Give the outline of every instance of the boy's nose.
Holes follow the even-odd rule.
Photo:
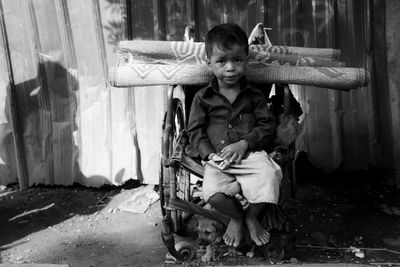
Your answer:
[[[234,70],[234,64],[232,62],[228,61],[226,64],[226,70]]]

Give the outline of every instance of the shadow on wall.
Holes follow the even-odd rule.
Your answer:
[[[0,185],[6,185],[18,182],[17,175],[17,169],[15,157],[14,140],[13,142],[12,129],[11,124],[6,122],[0,124]]]
[[[60,63],[63,59],[60,54],[41,58],[41,62],[37,67],[37,75],[33,78],[17,84],[11,88],[16,94],[17,103],[12,104],[17,108],[17,121],[22,147],[22,156],[26,163],[26,171],[30,186],[37,184],[71,185],[77,183],[88,186],[98,187],[104,184],[110,184],[110,177],[105,177],[101,175],[90,175],[82,173],[80,154],[82,148],[80,138],[81,130],[78,124],[80,120],[77,110],[79,106],[78,91],[80,86],[73,69],[67,69]],[[7,95],[4,106],[4,118],[0,124],[0,186],[18,182],[16,155],[13,137],[12,121],[7,107],[11,97]],[[112,181],[118,184],[122,184],[126,170],[122,167],[115,175]],[[138,148],[136,160],[140,163],[140,152]],[[134,137],[134,144],[138,147],[137,138]],[[143,177],[139,170],[138,177]],[[84,146],[90,148],[90,143]]]
[[[74,171],[78,158],[78,148],[75,143],[73,133],[78,129],[75,122],[77,103],[75,92],[78,88],[78,83],[73,74],[56,61],[45,59],[36,67],[38,75],[34,78],[17,84],[11,88],[15,94],[16,103],[12,103],[16,110],[16,118],[12,118],[8,108],[11,98],[8,94],[10,90],[7,90],[7,96],[4,106],[5,122],[0,125],[0,165],[0,175],[1,173],[0,184],[5,185],[18,181],[17,174],[16,154],[13,137],[12,119],[16,121],[18,131],[17,135],[22,145],[19,149],[26,164],[26,172],[29,179],[29,185],[36,184],[72,184],[71,178],[63,183],[62,180],[68,177],[74,177]],[[59,57],[54,57],[59,61]]]

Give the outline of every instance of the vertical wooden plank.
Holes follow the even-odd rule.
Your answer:
[[[207,32],[214,26],[223,22],[223,13],[224,11],[222,5],[222,1],[202,0],[197,2],[198,11],[198,15],[199,25],[196,27],[199,32],[200,37],[200,41],[204,41]]]
[[[69,114],[71,129],[70,143],[68,148],[71,149],[71,160],[65,165],[71,164],[69,167],[71,171],[71,176],[64,179],[72,179],[64,181],[64,184],[72,184],[80,179],[80,175],[78,158],[79,150],[78,152],[79,136],[77,133],[77,127],[75,118],[79,101],[75,93],[79,90],[78,71],[77,62],[69,14],[68,8],[66,0],[59,0],[55,2],[55,6],[58,22],[60,34],[61,45],[64,56],[66,73],[65,74],[66,83],[68,87],[67,90],[69,94]]]
[[[112,136],[111,162],[112,166],[111,175],[112,184],[121,184],[131,178],[136,179],[143,180],[139,158],[137,137],[135,121],[134,96],[135,89],[131,88],[113,88],[108,85],[110,93],[110,115],[111,131],[110,136]],[[114,65],[117,58],[113,51],[113,46],[125,36],[125,26],[123,26],[123,13],[126,7],[121,6],[121,0],[110,1],[108,0],[101,0],[99,3],[104,39],[106,57],[108,65]]]
[[[386,1],[381,1],[373,0],[373,13],[372,17],[373,29],[373,58],[374,66],[372,71],[375,79],[374,90],[379,90],[376,94],[376,105],[379,118],[379,139],[382,143],[382,166],[393,166],[393,143],[392,134],[386,130],[392,128],[391,119],[391,100],[389,91],[387,61],[387,56],[385,14],[386,14]]]
[[[117,57],[113,50],[118,41],[123,40],[130,39],[127,35],[126,29],[128,25],[126,19],[126,14],[125,14],[127,7],[119,0],[100,0],[99,4],[101,23],[101,31],[103,32],[105,52],[108,66],[114,66],[117,62]],[[133,1],[126,1],[127,3],[131,3]],[[130,25],[129,28],[133,28]]]
[[[193,16],[192,11],[191,1],[168,0],[166,1],[162,1],[164,13],[165,13],[165,17],[166,39],[168,40],[175,41],[179,41],[183,40],[185,29],[187,25],[194,25],[194,14]]]
[[[29,184],[40,183],[45,183],[48,181],[49,167],[46,150],[48,134],[50,130],[47,125],[40,122],[48,122],[49,112],[46,105],[46,95],[42,90],[42,85],[39,67],[38,56],[31,14],[29,11],[28,1],[22,1],[3,1],[5,20],[8,34],[11,59],[18,102],[20,121],[23,135],[23,139]]]
[[[162,125],[166,108],[166,96],[168,87],[164,86],[155,86],[153,87],[136,87],[134,93],[134,99],[135,121],[132,122],[136,127],[136,132],[137,136],[139,157],[136,158],[140,165],[141,168],[137,175],[143,174],[143,183],[158,184],[158,177],[160,169],[161,142],[162,132]]]
[[[335,132],[337,121],[340,117],[340,103],[337,103],[335,97],[329,94],[329,90],[321,90],[320,88],[304,87],[300,93],[300,99],[304,114],[304,127],[302,135],[303,147],[299,147],[307,152],[314,163],[325,170],[332,170],[337,168],[341,162],[340,152],[336,152],[332,151],[332,144],[340,148],[338,137],[340,133]],[[307,35],[303,40],[306,47],[318,47],[318,45],[326,47],[325,43],[321,44],[322,41],[326,42],[326,39],[320,39],[318,32],[325,34],[327,20],[324,8],[319,7],[319,5],[326,6],[324,1],[319,0],[317,1],[302,1],[302,6],[298,9],[303,11],[302,18],[302,24]]]
[[[43,88],[47,89],[50,113],[50,124],[51,130],[49,136],[49,175],[50,175],[48,183],[52,184],[71,185],[74,179],[74,165],[76,152],[74,148],[73,137],[74,120],[72,108],[74,99],[71,90],[76,82],[73,77],[70,77],[66,60],[66,53],[71,53],[63,42],[66,38],[61,36],[60,23],[64,22],[59,20],[62,5],[60,1],[45,0],[47,1],[36,1],[32,2],[32,11],[35,15],[37,31],[37,42],[40,49],[40,68],[43,73]]]
[[[104,68],[102,59],[103,55],[97,34],[97,27],[94,7],[86,2],[77,0],[68,0],[68,7],[78,67],[79,79],[79,90],[76,95],[79,99],[79,105],[76,116],[79,137],[79,162],[80,168],[83,178],[82,182],[84,185],[97,186],[107,183],[111,172],[110,161],[111,138],[109,135],[110,124],[109,119],[109,93],[106,84],[106,76],[104,76]]]
[[[343,132],[344,125],[343,124],[343,113],[342,92],[339,91],[329,90],[328,94],[329,102],[329,120],[331,124],[331,128],[332,142],[330,148],[332,154],[332,158],[334,163],[332,168],[338,167],[342,164],[343,160],[343,145],[344,141]],[[320,10],[320,14],[323,14],[323,26],[317,26],[323,29],[321,33],[325,37],[325,41],[321,40],[319,44],[323,47],[334,48],[335,46],[335,3],[331,0],[325,0],[324,3],[319,3],[324,6],[322,10]]]
[[[54,156],[52,140],[52,124],[51,119],[52,115],[50,95],[51,93],[49,88],[45,64],[45,61],[48,56],[42,52],[42,46],[40,40],[37,17],[35,8],[34,8],[32,0],[28,0],[28,5],[34,40],[35,55],[37,56],[38,66],[38,76],[40,83],[40,94],[38,94],[39,105],[40,109],[41,119],[35,126],[42,130],[42,135],[40,136],[42,144],[40,149],[42,154],[43,162],[43,181],[40,183],[50,184],[54,184],[54,171],[53,164]]]
[[[157,13],[154,12],[153,1],[131,1],[130,12],[131,17],[132,33],[132,39],[154,40],[155,36],[154,29],[157,27],[154,24],[154,16],[157,16]]]
[[[369,148],[369,139],[370,133],[368,127],[368,121],[373,121],[371,117],[372,113],[367,109],[371,108],[366,104],[368,97],[370,91],[365,87],[345,93],[341,93],[342,99],[342,142],[343,168],[347,170],[364,169],[371,163],[371,152]],[[360,47],[365,47],[363,41],[364,39],[360,32],[362,32],[362,5],[358,2],[346,1],[348,2],[339,2],[337,5],[338,10],[337,21],[338,28],[336,28],[338,43],[342,53],[342,60],[345,60],[350,67],[357,67],[357,61],[363,60],[362,50]]]
[[[100,10],[100,6],[98,0],[92,0],[92,6],[94,19],[95,19],[94,23],[96,36],[99,49],[100,59],[100,63],[103,69],[103,74],[105,85],[106,91],[105,89],[106,97],[106,111],[107,117],[106,119],[108,123],[107,126],[108,145],[109,155],[108,153],[110,167],[109,168],[110,171],[108,177],[112,184],[114,179],[113,172],[113,143],[112,120],[112,116],[111,109],[112,111],[111,93],[110,88],[107,81],[108,73],[108,65],[105,44],[105,39],[103,34],[101,14]]]
[[[397,27],[400,25],[400,20],[399,16],[400,12],[400,2],[393,0],[386,0],[386,41],[388,65],[388,71],[389,91],[391,102],[390,106],[391,110],[392,131],[393,157],[394,160],[393,165],[395,169],[396,182],[397,188],[400,188],[400,86],[400,78],[397,71],[400,69],[400,64],[398,60],[400,56],[400,52],[398,48],[400,47],[400,34]]]
[[[1,137],[0,142],[0,162],[1,160],[0,181],[0,185],[6,185],[18,179],[20,189],[23,190],[27,188],[29,183],[26,168],[26,164],[23,145],[23,140],[21,136],[22,132],[21,125],[18,123],[19,119],[15,84],[14,75],[11,62],[9,45],[3,6],[2,2],[0,0],[0,30],[1,34],[0,49],[0,60],[3,64],[0,64],[0,86],[5,90],[1,90],[0,95],[1,102],[0,125],[0,133]]]
[[[232,22],[237,24],[242,27],[247,34],[250,34],[255,25],[259,22],[264,22],[265,12],[265,8],[264,1],[242,1],[238,0],[218,1],[203,0],[196,2],[197,8],[196,16],[198,16],[199,25],[195,28],[199,30],[200,41],[204,41],[206,33],[213,27],[218,24]]]

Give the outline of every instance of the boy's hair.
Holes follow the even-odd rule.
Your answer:
[[[248,55],[249,51],[248,38],[246,34],[241,27],[236,24],[232,23],[225,24],[221,24],[214,27],[207,33],[205,43],[205,48],[208,59],[211,57],[213,51],[212,50],[214,44],[216,44],[220,49],[225,50],[231,50],[235,44],[236,45],[243,46],[245,50],[246,56]]]

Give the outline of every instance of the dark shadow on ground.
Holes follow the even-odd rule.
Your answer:
[[[0,192],[0,251],[13,246],[13,242],[33,233],[55,225],[77,215],[85,215],[94,213],[103,209],[109,201],[110,197],[117,194],[123,189],[137,188],[140,184],[138,181],[130,180],[121,187],[106,185],[100,188],[87,188],[76,184],[68,187],[60,186],[35,186],[25,191],[18,191],[17,185],[11,185],[7,189]]]
[[[305,262],[313,261],[326,262],[357,262],[361,263],[394,262],[400,263],[400,247],[392,247],[385,240],[395,238],[400,239],[400,214],[399,210],[400,206],[400,191],[395,187],[393,170],[383,169],[372,169],[364,171],[348,172],[338,171],[328,174],[320,170],[303,158],[301,162],[297,186],[296,197],[298,204],[298,214],[295,220],[298,224],[297,247],[291,256]],[[354,252],[349,251],[350,247],[371,249],[360,250],[364,253],[364,258],[357,257]],[[324,249],[320,247],[328,247],[333,249]],[[317,247],[313,250],[311,246]]]

